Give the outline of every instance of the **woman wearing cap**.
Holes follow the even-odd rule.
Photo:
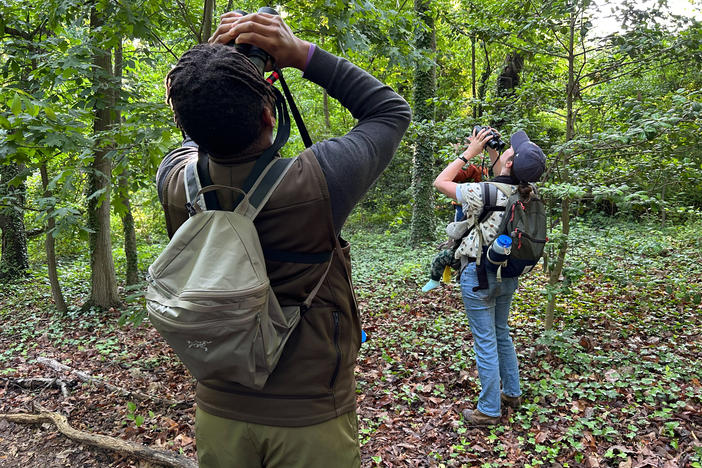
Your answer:
[[[501,282],[497,281],[495,273],[487,271],[487,289],[481,289],[476,262],[483,254],[481,245],[487,245],[501,233],[497,232],[505,211],[492,211],[486,216],[477,229],[473,229],[461,242],[455,254],[465,266],[462,272],[460,281],[463,298],[473,337],[477,367],[482,389],[475,409],[465,409],[462,414],[467,423],[475,425],[490,425],[498,423],[501,415],[501,403],[515,408],[522,402],[517,357],[507,324],[512,297],[518,285],[518,278],[503,274]],[[441,172],[434,181],[434,185],[440,192],[462,204],[466,219],[465,226],[472,226],[483,211],[484,204],[481,183],[457,184],[453,179],[462,166],[487,149],[494,177],[489,181],[508,185],[526,199],[533,192],[529,182],[537,182],[545,168],[545,156],[541,149],[529,140],[525,132],[519,131],[512,135],[511,146],[500,155],[496,150],[484,145],[493,137],[491,128],[483,128],[480,132],[474,134],[467,149]],[[497,190],[495,206],[506,206],[508,198],[501,190]]]

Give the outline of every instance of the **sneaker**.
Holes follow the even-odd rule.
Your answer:
[[[478,410],[465,409],[462,413],[465,422],[470,425],[495,425],[499,423],[501,417],[492,417],[484,414]]]
[[[503,405],[515,409],[519,408],[522,402],[522,396],[514,397],[508,396],[503,393],[501,393],[501,401]]]

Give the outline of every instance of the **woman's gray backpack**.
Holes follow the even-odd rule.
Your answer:
[[[499,271],[501,276],[514,277],[531,271],[541,258],[547,241],[545,207],[543,202],[538,196],[535,187],[532,183],[532,192],[527,200],[521,197],[518,190],[513,192],[503,183],[483,183],[483,197],[486,201],[487,186],[492,185],[504,193],[508,198],[501,224],[496,232],[507,235],[512,238],[511,250],[507,261],[498,265],[487,262],[487,267],[493,271]]]
[[[301,307],[309,306],[325,277],[325,273],[302,305],[281,307],[270,284],[260,241],[253,221],[290,167],[292,160],[275,158],[262,172],[248,193],[233,187],[212,185],[202,188],[195,160],[186,166],[184,178],[190,218],[179,228],[166,248],[148,270],[146,302],[150,321],[173,349],[197,380],[214,379],[235,382],[256,389],[261,389],[276,366],[288,338],[300,320]],[[207,209],[203,194],[218,189],[225,189],[242,192],[243,198],[233,211]]]

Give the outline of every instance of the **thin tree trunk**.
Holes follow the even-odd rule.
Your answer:
[[[201,32],[200,43],[206,43],[212,34],[213,19],[214,7],[215,0],[205,0],[203,10],[203,18],[201,28]]]
[[[474,34],[471,38],[471,75],[472,91],[472,95],[473,99],[477,99],[476,84],[476,61],[475,38]],[[475,120],[478,116],[478,108],[476,104],[473,104],[472,109],[472,115]]]
[[[573,108],[574,95],[576,90],[575,73],[575,43],[576,17],[577,13],[573,12],[571,16],[568,47],[568,80],[566,96],[566,142],[571,141],[575,135],[575,114]],[[563,241],[558,251],[559,252],[549,278],[549,289],[553,292],[560,279],[568,248],[569,223],[570,223],[569,205],[570,201],[568,196],[564,196],[561,205],[562,210],[561,214],[561,218]],[[550,331],[553,327],[557,294],[554,291],[549,297],[545,314],[545,329]],[[569,181],[568,168],[569,157],[564,153],[562,159],[563,163],[562,176],[564,182]]]
[[[483,113],[483,103],[485,96],[487,87],[487,83],[488,79],[492,72],[487,47],[484,41],[482,41],[482,45],[485,57],[485,66],[482,73],[480,78],[480,82],[478,86],[478,100],[479,100],[477,116],[478,118],[482,117]]]
[[[53,231],[55,227],[55,218],[49,215],[47,225],[45,243],[45,249],[47,260],[48,275],[53,299],[56,307],[59,312],[64,313],[68,310],[62,292],[57,269],[57,264],[55,250],[55,239]],[[51,197],[51,193],[48,188],[49,182],[46,163],[45,162],[40,165],[41,180],[45,198]]]
[[[118,193],[119,201],[121,206],[120,213],[123,229],[124,245],[124,249],[126,261],[126,285],[133,285],[137,283],[139,279],[138,266],[138,257],[134,219],[131,208],[129,183],[130,177],[129,161],[127,156],[125,156],[124,165],[124,170],[117,175],[118,183]],[[121,125],[121,112],[119,109],[119,101],[122,84],[123,68],[123,52],[122,41],[120,40],[115,49],[114,75],[116,84],[113,88],[113,96],[112,103],[115,110],[113,124],[115,129],[119,129]]]
[[[88,185],[88,226],[91,230],[90,239],[91,273],[91,295],[87,304],[105,308],[120,305],[115,274],[111,240],[110,219],[111,161],[107,156],[106,143],[98,139],[94,152],[94,159],[89,176]],[[112,108],[109,89],[111,85],[109,78],[112,74],[111,55],[109,51],[97,49],[94,53],[93,62],[95,69],[93,73],[93,86],[96,90],[93,130],[96,136],[110,128]],[[91,30],[97,29],[103,24],[96,6],[92,7],[90,21]]]
[[[666,216],[665,199],[666,186],[667,185],[663,184],[661,192],[661,226],[665,227],[666,220]]]
[[[433,236],[433,189],[432,185],[433,175],[432,171],[434,154],[432,133],[422,124],[434,120],[434,106],[433,99],[436,93],[436,79],[435,64],[433,59],[436,49],[434,20],[429,0],[415,0],[414,8],[420,21],[415,30],[415,45],[418,50],[429,51],[433,62],[429,65],[419,62],[415,65],[414,112],[414,120],[420,124],[418,139],[415,145],[412,182],[412,190],[414,202],[410,236],[411,245],[416,246],[423,241],[431,240]]]
[[[1,240],[0,279],[6,280],[19,278],[25,276],[29,267],[27,249],[27,237],[24,222],[24,206],[26,189],[24,183],[12,187],[9,182],[20,174],[22,167],[14,162],[0,167],[0,196],[5,196],[10,201],[7,206],[0,207],[0,229],[2,233]]]
[[[330,114],[329,107],[328,93],[327,93],[326,89],[323,89],[323,108],[325,125],[328,130],[332,129],[331,128]]]

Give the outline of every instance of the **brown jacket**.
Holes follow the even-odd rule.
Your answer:
[[[289,171],[255,220],[264,252],[276,251],[293,252],[302,256],[294,262],[267,261],[266,266],[272,286],[281,305],[301,304],[319,280],[327,264],[325,258],[333,257],[330,270],[311,306],[304,314],[286,345],[281,359],[262,390],[258,391],[230,382],[218,381],[199,381],[196,393],[197,404],[205,411],[218,416],[260,424],[286,426],[302,426],[320,423],[355,409],[355,385],[354,372],[361,334],[359,318],[351,283],[349,245],[341,239],[337,252],[328,189],[319,164],[311,150],[307,150],[295,159]],[[184,150],[184,157],[168,175],[163,188],[163,202],[170,236],[187,218],[183,178],[185,164],[197,155],[197,149]],[[212,183],[240,187],[254,162],[228,166],[209,161]],[[232,191],[218,191],[217,195],[223,210],[232,207]]]

